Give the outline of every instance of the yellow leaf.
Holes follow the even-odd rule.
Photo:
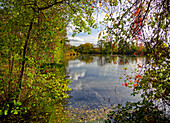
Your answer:
[[[101,2],[99,6],[100,6],[101,8],[102,4]]]
[[[116,19],[114,22],[114,26],[116,23]]]
[[[160,57],[162,53],[159,52],[159,57]]]
[[[105,16],[105,17],[109,17],[107,12]]]
[[[100,39],[101,33],[101,31],[98,36],[98,39]]]
[[[118,14],[118,12],[115,13]]]

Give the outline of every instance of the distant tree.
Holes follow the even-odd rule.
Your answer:
[[[91,43],[84,43],[86,44],[81,44],[79,47],[79,52],[82,53],[89,54],[87,53],[92,53],[93,48],[93,44]]]
[[[104,53],[109,54],[111,54],[112,50],[112,42],[108,41],[110,42],[104,42]]]
[[[98,40],[97,44],[99,49],[100,53],[103,53],[103,49],[104,43],[105,40]]]

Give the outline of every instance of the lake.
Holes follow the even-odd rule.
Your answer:
[[[72,60],[70,60],[66,71],[67,71],[67,76],[68,74],[70,80],[72,80],[70,86],[73,90],[69,94],[71,98],[69,100],[68,107],[76,108],[81,109],[99,109],[105,107],[110,108],[114,105],[119,103],[120,104],[125,104],[127,100],[128,101],[132,102],[141,100],[140,99],[140,95],[134,96],[136,97],[131,96],[132,90],[134,88],[129,88],[121,85],[123,84],[125,79],[125,75],[134,75],[133,71],[137,68],[137,64],[141,64],[144,63],[145,59],[144,57],[123,56],[121,55],[110,56],[98,55],[82,55]],[[124,68],[126,67],[127,69],[125,74]],[[122,77],[122,79],[119,78]]]

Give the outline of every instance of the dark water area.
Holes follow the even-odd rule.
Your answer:
[[[121,85],[124,83],[125,76],[124,71],[125,66],[127,68],[126,73],[127,71],[126,75],[134,75],[133,71],[137,68],[137,64],[141,64],[144,63],[145,59],[144,57],[122,56],[107,56],[83,55],[85,56],[80,56],[73,60],[70,60],[66,71],[67,71],[67,76],[68,74],[70,80],[72,80],[70,86],[73,90],[69,94],[71,98],[69,100],[68,107],[78,108],[93,109],[105,107],[111,107],[115,105],[116,104],[125,104],[127,100],[128,101],[132,102],[141,100],[140,99],[140,95],[135,96],[131,96],[132,90],[134,88],[129,88]],[[122,79],[119,78],[122,77]]]

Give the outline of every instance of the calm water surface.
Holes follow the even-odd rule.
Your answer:
[[[124,73],[124,67],[127,67],[127,71],[128,75],[134,74],[131,72],[137,68],[137,64],[140,64],[144,62],[144,57],[139,57],[125,56],[127,57],[119,56],[113,56],[115,57],[107,56],[109,57],[103,56],[98,56],[88,55],[86,56],[81,56],[77,58],[74,60],[70,60],[67,69],[67,75],[70,76],[69,79],[72,80],[70,86],[72,89],[71,93],[69,94],[71,97],[69,100],[68,108],[70,106],[76,108],[85,107],[91,109],[103,107],[108,107],[115,104],[125,104],[127,100],[131,102],[140,100],[140,96],[139,95],[134,97],[130,95],[132,92],[132,88],[129,88],[121,85],[124,83],[124,79],[126,79]],[[120,80],[119,77],[124,77]]]

